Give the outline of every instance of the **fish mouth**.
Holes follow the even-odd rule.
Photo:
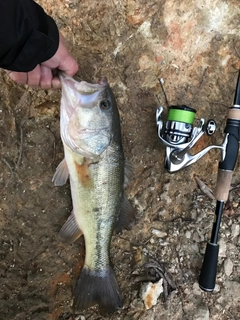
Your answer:
[[[70,77],[63,72],[61,71],[59,71],[59,76],[62,86],[65,85],[70,88],[74,90],[74,89],[78,91],[80,94],[87,95],[93,94],[93,93],[98,91],[99,92],[103,91],[108,85],[108,81],[106,77],[102,77],[98,82],[97,84],[92,84],[85,81],[81,81],[79,82]]]

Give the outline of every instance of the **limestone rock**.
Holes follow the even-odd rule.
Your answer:
[[[154,283],[150,282],[146,283],[143,284],[140,291],[140,295],[144,302],[145,308],[148,309],[157,304],[157,300],[160,295],[163,291],[163,279],[160,279],[158,282]]]

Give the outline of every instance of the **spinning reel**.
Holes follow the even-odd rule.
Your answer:
[[[158,129],[158,136],[162,144],[166,146],[166,150],[165,167],[170,173],[175,172],[194,163],[207,153],[210,150],[214,148],[224,149],[223,145],[211,145],[192,156],[189,152],[191,149],[204,134],[210,136],[214,134],[216,130],[216,124],[214,120],[210,119],[205,123],[205,119],[201,119],[199,127],[193,127],[194,117],[195,119],[196,110],[187,106],[184,105],[180,106],[169,106],[167,120],[164,124],[163,117],[162,119],[164,108],[161,106],[156,109],[156,122]],[[168,104],[163,86],[163,80],[159,79],[164,93],[167,104]]]

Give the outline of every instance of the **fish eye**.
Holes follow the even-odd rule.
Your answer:
[[[111,109],[110,108],[110,102],[107,100],[102,100],[100,103],[100,109],[104,111]]]

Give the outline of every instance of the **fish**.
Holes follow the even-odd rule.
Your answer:
[[[60,111],[60,130],[64,151],[64,159],[58,166],[53,177],[54,186],[60,186],[66,183],[69,177],[73,209],[72,213],[59,232],[61,239],[71,243],[83,234],[85,243],[85,261],[73,293],[73,309],[77,312],[84,310],[97,304],[102,312],[111,313],[123,306],[119,285],[110,259],[110,248],[111,240],[114,229],[119,231],[129,227],[134,217],[134,210],[124,194],[124,186],[131,176],[131,167],[125,159],[122,145],[120,121],[116,100],[106,78],[101,78],[95,85],[84,81],[78,81],[61,72],[59,76],[62,87],[62,93]]]

